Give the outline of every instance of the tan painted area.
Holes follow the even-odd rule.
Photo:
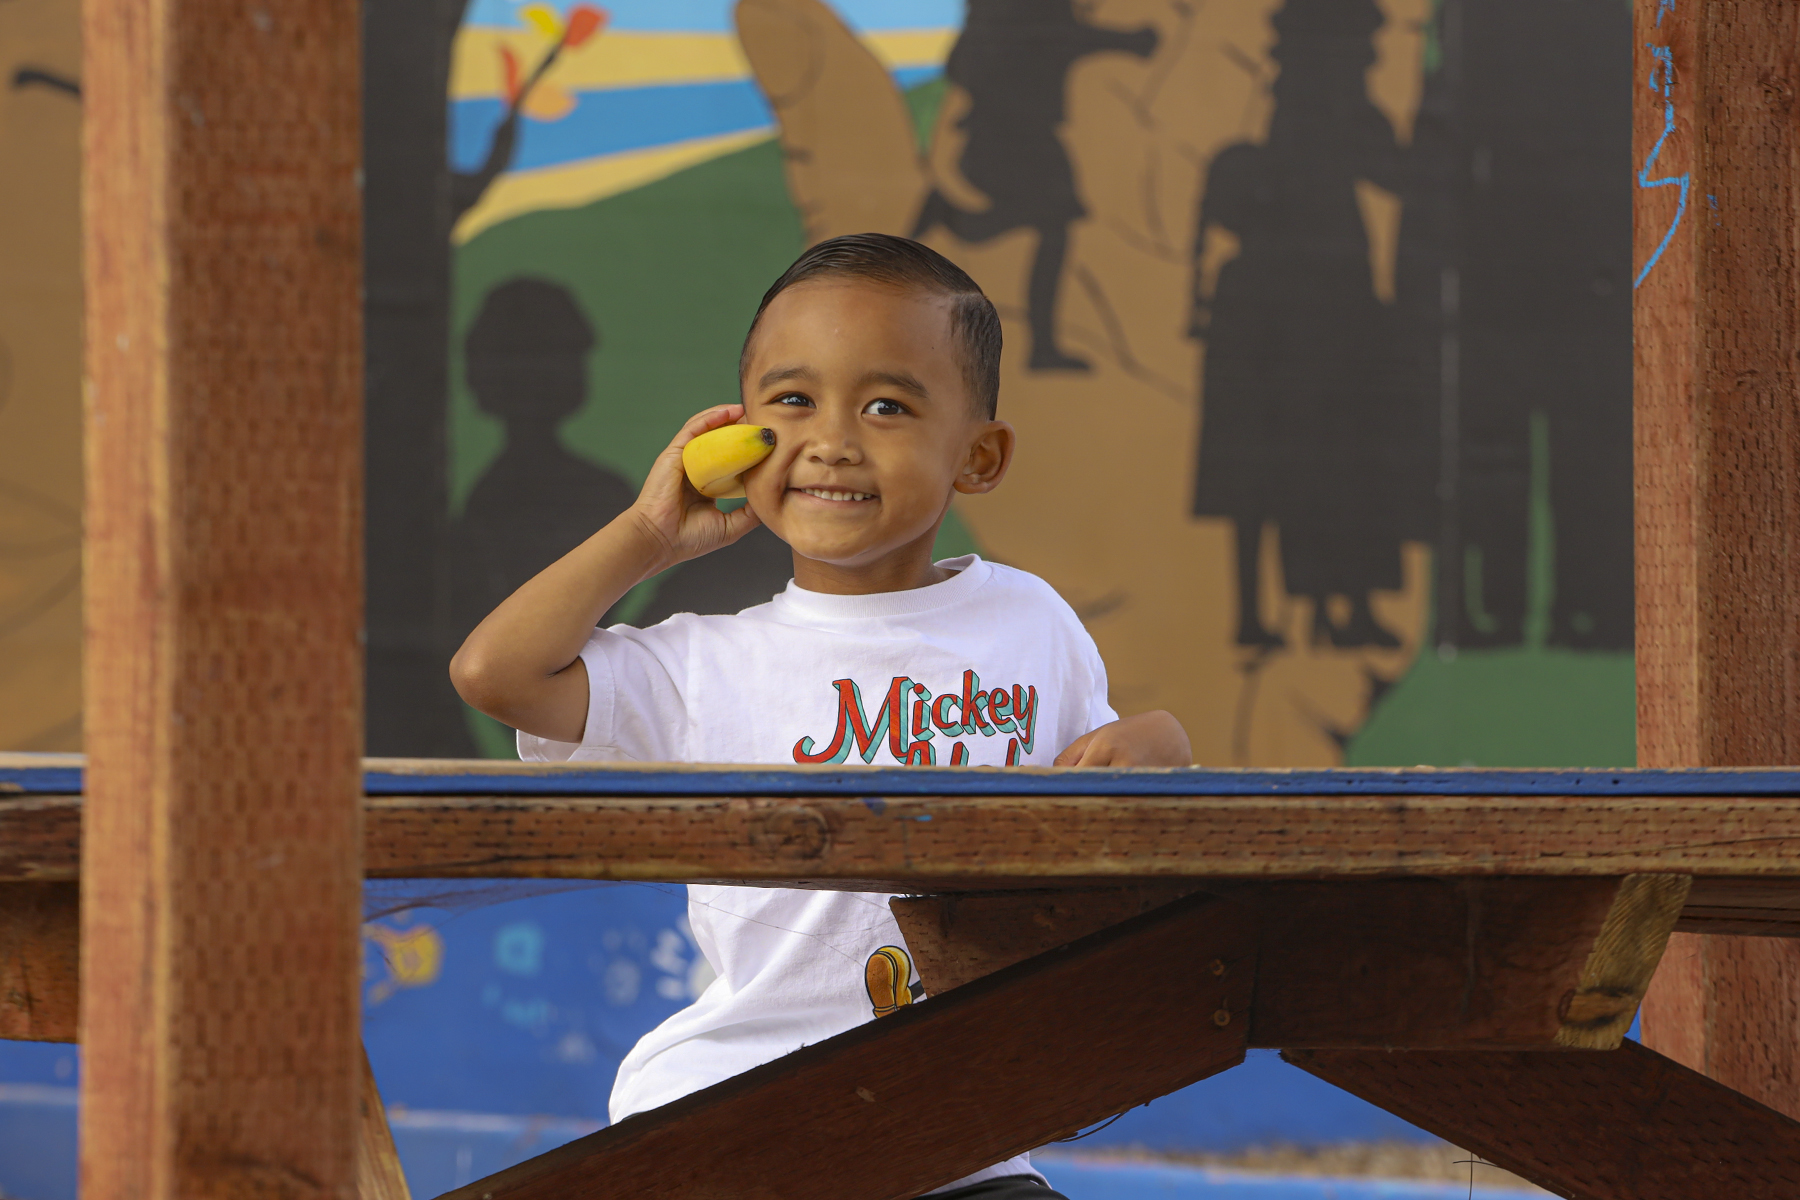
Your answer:
[[[881,61],[822,0],[740,0],[735,12],[740,38],[757,78],[784,131],[785,166],[789,192],[800,212],[809,242],[872,229],[902,229],[919,209],[928,186],[917,151],[910,110]]]
[[[76,0],[12,0],[0,6],[0,750],[75,750],[80,743],[82,422],[80,391],[80,223],[79,200],[80,101],[63,89],[35,82],[14,86],[22,69],[73,81],[80,76],[79,6]]]
[[[1368,70],[1366,78],[1367,95],[1376,108],[1389,118],[1401,146],[1410,145],[1423,92],[1424,76],[1422,68],[1427,28],[1432,18],[1434,0],[1376,0],[1385,20],[1373,38],[1378,57]]]
[[[1271,585],[1266,625],[1286,635],[1288,647],[1271,652],[1236,645],[1233,540],[1227,522],[1190,516],[1191,487],[1204,398],[1197,395],[1203,346],[1189,334],[1195,222],[1207,167],[1221,148],[1267,135],[1276,0],[1193,5],[1176,0],[1100,0],[1083,8],[1084,19],[1103,28],[1156,28],[1159,47],[1149,59],[1104,52],[1080,60],[1067,76],[1067,123],[1060,129],[1088,215],[1073,226],[1056,318],[1063,346],[1091,360],[1091,373],[1026,370],[1025,287],[1038,235],[1025,228],[970,246],[939,229],[926,239],[968,269],[998,305],[1007,328],[1001,411],[1019,430],[1019,455],[1005,486],[988,496],[959,500],[959,512],[992,557],[1037,573],[1054,585],[1082,615],[1108,664],[1114,706],[1124,713],[1167,707],[1187,724],[1198,761],[1208,765],[1329,765],[1342,761],[1342,741],[1366,722],[1376,682],[1397,680],[1416,656],[1428,616],[1429,550],[1418,544],[1405,547],[1403,590],[1371,598],[1376,616],[1404,642],[1397,650],[1312,645],[1312,601]],[[914,209],[890,202],[936,186],[969,210],[984,198],[955,171],[964,98],[951,88],[923,160],[889,113],[897,97],[867,50],[813,33],[809,44],[815,84],[802,94],[792,60],[770,77],[754,48],[750,56],[765,87],[790,97],[777,106],[790,167],[790,183],[815,238],[864,228],[907,234]],[[1369,94],[1408,138],[1422,89],[1421,25],[1429,0],[1386,0]],[[1372,192],[1364,202],[1372,242],[1371,289],[1391,296],[1399,200]],[[752,0],[765,26],[821,27],[818,0]],[[1236,246],[1204,246],[1202,277],[1213,282]],[[886,220],[876,220],[869,188],[887,189]],[[1280,573],[1271,537],[1262,554],[1265,572]]]
[[[1396,264],[1403,203],[1399,196],[1369,181],[1360,179],[1355,182],[1356,197],[1368,240],[1372,288],[1375,294],[1383,303],[1392,304],[1396,299]]]
[[[462,245],[487,228],[518,215],[541,210],[576,207],[654,182],[677,172],[768,139],[772,136],[767,127],[712,137],[698,138],[647,149],[585,159],[565,166],[503,172],[483,194],[479,202],[460,218],[452,233],[452,243]]]

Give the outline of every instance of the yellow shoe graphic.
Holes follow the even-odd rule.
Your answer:
[[[884,946],[873,953],[867,961],[865,968],[865,983],[873,1008],[874,1015],[878,1018],[895,1012],[899,1007],[910,1004],[913,999],[910,983],[912,969],[910,959],[905,949],[897,946]]]

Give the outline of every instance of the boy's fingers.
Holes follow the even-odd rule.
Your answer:
[[[702,433],[734,422],[742,417],[744,409],[742,404],[728,404],[713,407],[696,414],[687,420],[670,444],[670,449],[678,449]]]
[[[732,544],[761,524],[760,518],[749,505],[745,504],[732,511],[724,513],[725,534],[724,545]]]
[[[1085,757],[1088,748],[1095,738],[1098,731],[1091,731],[1078,738],[1062,751],[1056,758],[1053,765],[1060,767],[1069,767],[1083,765],[1081,760]]]

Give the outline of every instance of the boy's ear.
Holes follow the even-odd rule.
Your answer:
[[[1009,468],[1014,451],[1016,435],[1014,429],[1008,422],[996,420],[983,424],[971,442],[964,466],[954,483],[955,491],[965,494],[978,494],[990,491],[999,485]]]

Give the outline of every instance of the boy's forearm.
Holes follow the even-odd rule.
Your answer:
[[[481,711],[522,729],[545,723],[538,710],[559,700],[556,678],[572,665],[603,615],[636,584],[674,561],[668,545],[630,509],[515,591],[471,632],[451,663],[452,678],[464,699]]]

